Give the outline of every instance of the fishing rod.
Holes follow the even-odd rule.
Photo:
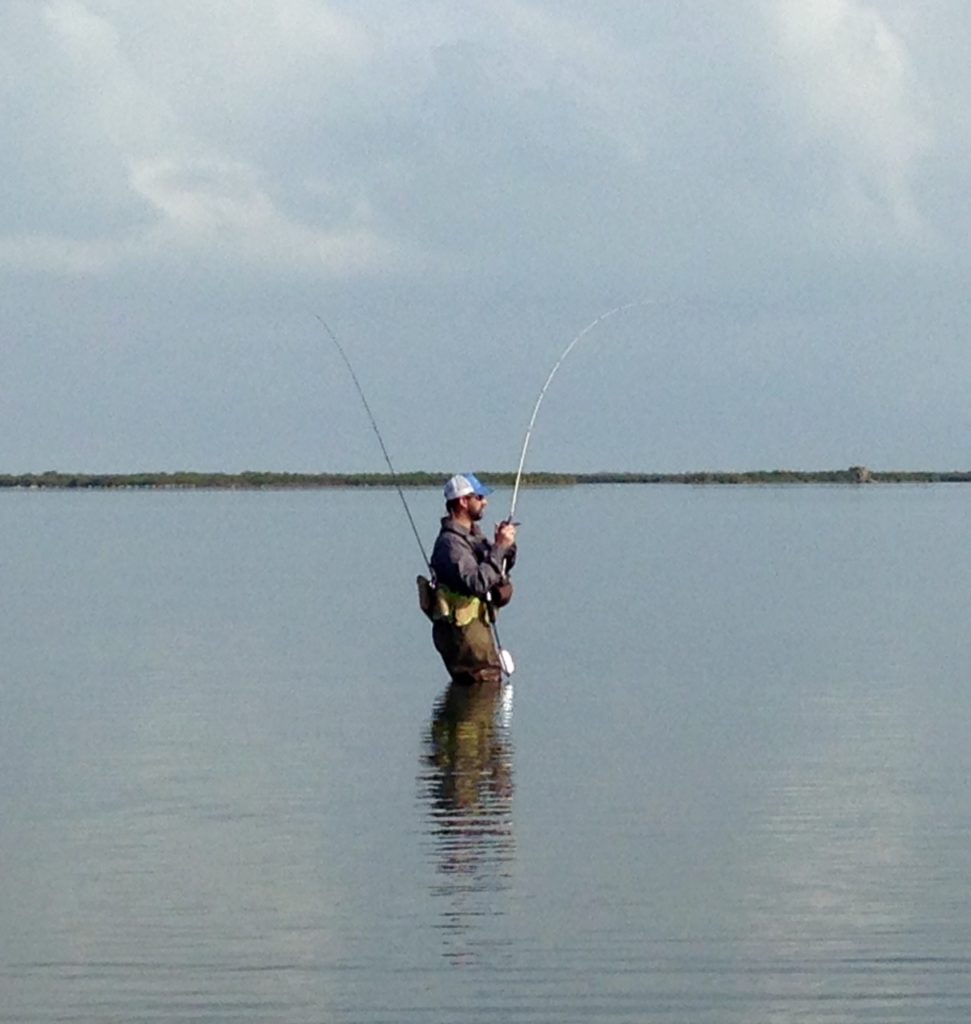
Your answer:
[[[512,522],[514,518],[516,505],[528,447],[540,407],[551,382],[561,365],[576,345],[588,334],[601,323],[618,313],[637,307],[651,304],[656,300],[650,299],[633,300],[613,308],[599,315],[578,333],[564,349],[550,371],[538,395],[529,420],[524,439],[515,479],[509,516],[507,521]]]
[[[430,560],[423,544],[417,527],[399,482],[389,454],[374,416],[355,371],[342,345],[329,325],[319,314],[315,314],[316,318],[322,325],[337,349],[350,374],[354,384],[364,406],[374,432],[377,438],[392,479],[418,545],[424,562],[430,574],[432,572]]]

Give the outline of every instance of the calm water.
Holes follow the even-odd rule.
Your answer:
[[[512,690],[450,693],[414,599],[413,579],[422,562],[394,492],[0,494],[3,590],[0,754],[0,1022],[450,1022],[461,1021],[966,1022],[971,1014],[971,629],[971,488],[879,486],[856,488],[607,487],[524,492],[517,594],[501,625],[518,667]],[[436,493],[408,495],[430,544],[439,512]]]

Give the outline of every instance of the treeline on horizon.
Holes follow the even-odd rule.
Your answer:
[[[0,488],[102,489],[299,489],[365,487],[389,487],[395,484],[410,488],[438,488],[450,474],[441,472],[365,473],[300,473],[247,471],[240,473],[174,472],[151,472],[124,474],[91,474],[48,471],[38,474],[0,474]],[[845,469],[816,471],[778,470],[733,472],[711,471],[676,473],[642,473],[624,472],[562,473],[540,472],[523,474],[522,486],[557,487],[591,484],[691,484],[758,485],[812,483],[837,484],[906,483],[971,482],[971,471],[875,471],[859,465]],[[512,487],[516,474],[508,472],[483,472],[478,474],[482,480],[495,487]]]

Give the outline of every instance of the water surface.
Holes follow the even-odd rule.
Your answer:
[[[5,589],[0,732],[0,1021],[389,1021],[963,1021],[971,1010],[971,820],[967,603],[971,539],[965,487],[591,487],[523,492],[516,596],[501,625],[518,667],[511,690],[450,691],[414,600],[421,558],[394,491],[35,493],[0,494]],[[431,543],[440,507],[437,494],[413,491],[408,498]]]

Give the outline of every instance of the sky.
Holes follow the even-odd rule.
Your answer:
[[[382,472],[385,460],[349,374],[319,318],[332,328],[352,362],[397,470],[515,470],[534,403],[557,357],[595,320],[558,369],[535,421],[526,470],[666,472],[792,468],[971,469],[971,358],[968,278],[971,6],[960,0],[661,0],[439,2],[419,0],[4,0],[0,6],[0,472],[275,471]]]

